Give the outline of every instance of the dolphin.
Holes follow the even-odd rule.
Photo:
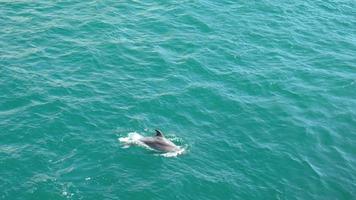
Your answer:
[[[155,136],[151,137],[143,137],[138,140],[143,143],[153,149],[164,152],[173,152],[179,150],[180,148],[172,142],[165,138],[162,132],[158,130],[155,130],[156,133]]]

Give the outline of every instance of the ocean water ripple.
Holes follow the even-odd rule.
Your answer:
[[[0,2],[0,199],[263,199],[351,199],[355,196],[356,96],[355,84],[356,18],[354,12],[355,2],[350,0],[334,1],[307,1],[280,2],[275,0],[253,1],[173,1],[169,2],[153,1],[38,1],[5,1]],[[117,140],[132,132],[150,135],[155,128],[161,129],[177,143],[187,148],[184,154],[171,158],[159,156],[143,148],[123,148]]]

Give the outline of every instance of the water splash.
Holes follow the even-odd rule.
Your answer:
[[[155,154],[157,155],[165,157],[176,157],[186,152],[186,148],[179,147],[179,148],[178,150],[173,152],[168,152],[159,154]]]

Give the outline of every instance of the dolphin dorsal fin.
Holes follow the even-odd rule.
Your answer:
[[[155,136],[158,137],[164,137],[163,133],[161,131],[157,130],[155,130],[156,132]]]

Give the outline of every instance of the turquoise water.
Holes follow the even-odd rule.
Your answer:
[[[5,1],[0,2],[0,199],[208,199],[355,199],[356,193],[356,5],[354,0],[238,1],[52,1]],[[161,129],[170,139],[187,148],[184,153],[175,157],[165,157],[147,149],[136,146],[125,148],[118,140],[133,132],[148,136],[153,134],[155,128]]]

